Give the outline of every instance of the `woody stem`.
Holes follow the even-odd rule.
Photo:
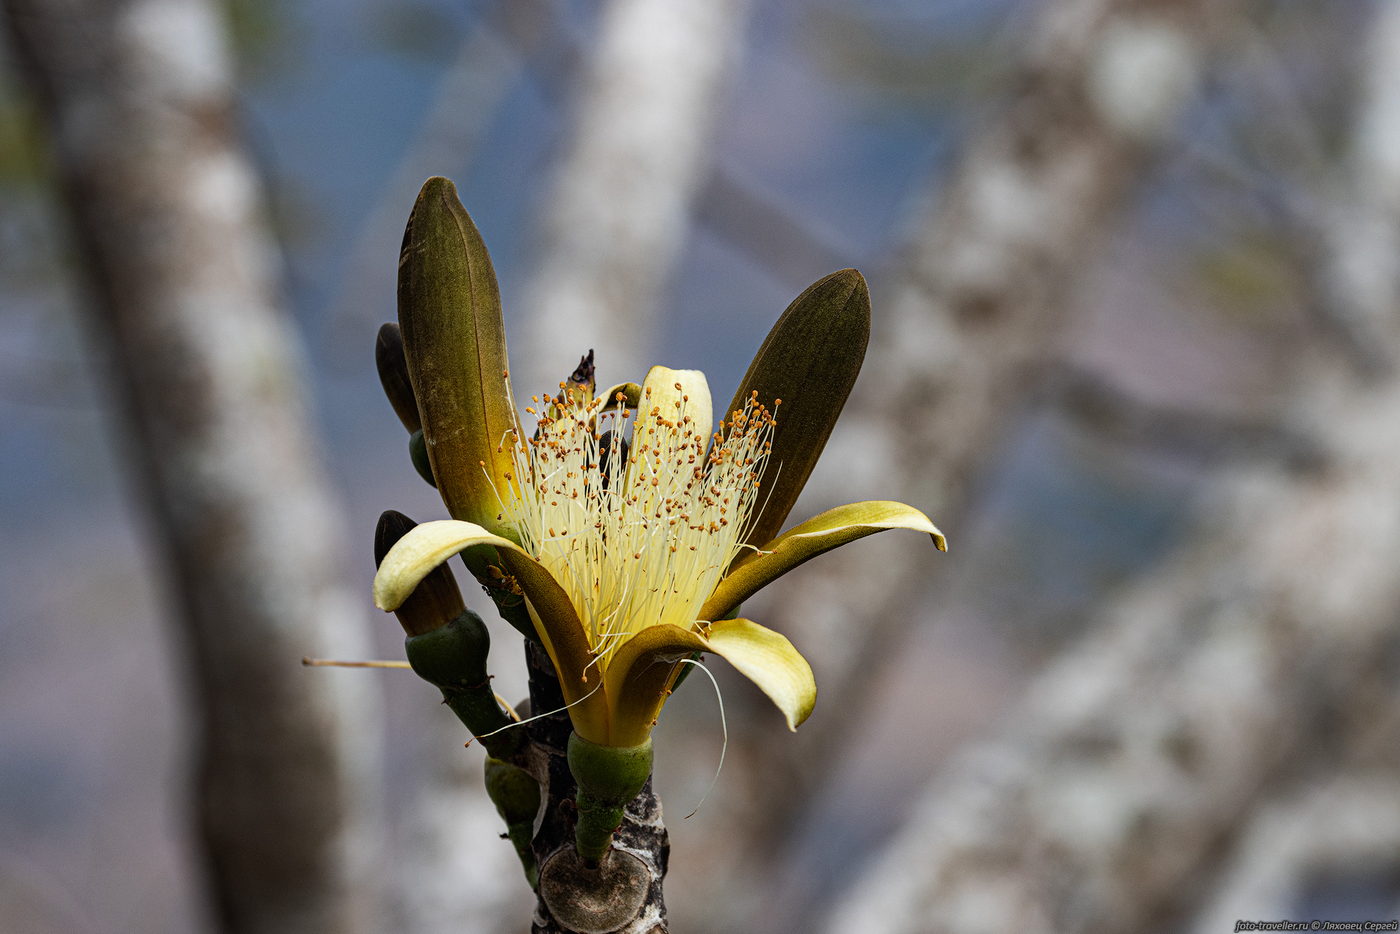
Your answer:
[[[662,821],[660,802],[649,780],[625,807],[611,849],[596,866],[579,859],[575,846],[577,787],[566,757],[572,727],[552,665],[542,648],[534,642],[526,644],[532,711],[561,711],[528,724],[532,770],[544,791],[543,813],[532,843],[541,873],[538,907],[531,934],[588,934],[603,931],[625,934],[665,934],[668,930],[663,894],[663,882],[669,855],[669,837]]]

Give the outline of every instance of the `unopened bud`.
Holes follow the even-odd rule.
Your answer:
[[[418,585],[406,601],[394,612],[407,635],[413,636],[434,631],[447,625],[465,611],[465,606],[453,574],[447,565],[443,564],[434,569]],[[389,550],[417,524],[412,519],[395,510],[388,510],[381,515],[376,530],[374,549],[376,567],[381,564]]]
[[[422,427],[418,407],[409,376],[400,326],[393,322],[382,325],[378,333],[375,351],[376,365],[384,392],[399,419],[409,433],[420,431]]]

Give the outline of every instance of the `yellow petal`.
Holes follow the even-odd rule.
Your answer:
[[[605,715],[605,697],[601,691],[593,693],[601,680],[595,669],[590,670],[592,658],[584,629],[566,593],[544,567],[518,545],[475,524],[457,520],[439,520],[420,524],[407,532],[385,555],[374,581],[374,597],[377,607],[391,612],[403,604],[420,582],[434,569],[465,548],[488,544],[499,549],[507,570],[515,576],[530,605],[541,640],[555,666],[567,702],[581,702],[570,714]]]
[[[405,359],[421,418],[432,471],[445,504],[455,518],[471,521],[507,538],[515,537],[512,529],[497,518],[513,465],[511,444],[521,437],[507,375],[506,342],[497,282],[486,246],[448,179],[434,177],[424,183],[407,224],[399,263],[398,304]]]
[[[701,634],[673,625],[650,626],[622,645],[608,666],[607,690],[612,702],[610,742],[615,745],[635,745],[645,740],[665,698],[676,663],[696,652],[709,652],[721,656],[764,691],[786,717],[789,728],[793,730],[809,717],[816,700],[816,683],[809,664],[786,637],[749,620],[740,618],[715,622]]]
[[[858,271],[847,268],[820,279],[795,299],[777,321],[754,358],[724,418],[743,408],[753,391],[758,393],[758,401],[771,409],[781,399],[771,453],[765,464],[755,502],[759,505],[743,541],[756,546],[776,537],[817,461],[860,370],[869,337],[870,303],[866,282]]]
[[[642,386],[637,419],[634,426],[623,490],[631,490],[634,477],[647,475],[658,460],[669,470],[670,446],[680,442],[681,434],[664,426],[662,422],[679,424],[688,417],[685,433],[699,438],[702,452],[708,443],[713,426],[713,411],[711,395],[704,374],[697,370],[675,370],[662,366],[652,366]]]
[[[889,529],[906,529],[928,533],[939,551],[946,551],[946,539],[924,513],[905,504],[887,501],[867,501],[834,508],[802,523],[779,536],[756,553],[751,553],[737,561],[701,609],[701,619],[715,619],[725,616],[735,607],[764,586],[793,568],[831,549],[874,533]]]

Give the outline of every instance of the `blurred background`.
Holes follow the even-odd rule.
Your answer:
[[[452,177],[494,254],[519,390],[553,386],[594,346],[602,382],[638,379],[649,362],[703,369],[722,399],[786,303],[819,275],[853,265],[868,277],[875,316],[866,368],[794,518],[853,499],[898,499],[923,507],[950,537],[949,555],[893,534],[813,562],[745,606],[812,658],[822,696],[796,737],[744,679],[715,665],[730,730],[722,774],[695,817],[724,747],[714,692],[694,678],[668,707],[655,741],[673,848],[667,899],[677,931],[1225,932],[1239,920],[1390,920],[1400,914],[1400,4],[1386,1],[1212,0],[6,0],[0,81],[0,928],[18,934],[522,931],[533,903],[480,785],[481,755],[428,687],[405,672],[303,669],[301,657],[400,658],[398,625],[369,606],[374,520],[387,507],[426,521],[445,512],[416,474],[371,362],[377,325],[394,318],[397,245],[419,184],[433,173]],[[492,663],[500,692],[524,694],[519,641],[501,624]]]

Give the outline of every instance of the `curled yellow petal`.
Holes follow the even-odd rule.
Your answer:
[[[761,549],[738,560],[701,609],[701,618],[716,619],[726,615],[755,592],[793,568],[831,549],[874,533],[889,529],[908,529],[929,534],[938,550],[947,551],[946,539],[926,515],[911,506],[892,501],[867,501],[833,508],[802,523],[779,536]]]
[[[475,524],[458,520],[439,520],[419,524],[405,534],[385,555],[373,582],[376,606],[389,612],[401,606],[419,584],[436,567],[463,550],[480,544],[498,547],[507,571],[514,576],[527,600],[543,645],[554,663],[567,701],[581,705],[570,710],[577,724],[579,715],[600,717],[605,723],[605,699],[602,692],[593,693],[601,677],[590,669],[592,657],[583,625],[566,593],[544,567],[518,545]]]
[[[739,618],[715,622],[697,633],[674,625],[650,626],[623,644],[608,666],[607,687],[611,707],[609,744],[630,746],[644,741],[665,699],[676,663],[696,652],[709,652],[721,656],[758,686],[777,705],[793,731],[810,715],[816,700],[815,679],[809,664],[786,637],[747,619]]]
[[[465,548],[475,545],[486,544],[517,548],[514,544],[476,524],[457,520],[441,520],[422,523],[409,530],[385,553],[374,580],[373,590],[375,605],[385,611],[397,610],[431,571]]]
[[[633,431],[623,490],[632,491],[635,479],[673,470],[671,459],[677,445],[696,438],[702,453],[709,440],[713,425],[712,399],[704,373],[697,370],[676,370],[661,366],[652,366],[641,388],[637,419]],[[672,430],[671,425],[681,426],[680,430]]]

